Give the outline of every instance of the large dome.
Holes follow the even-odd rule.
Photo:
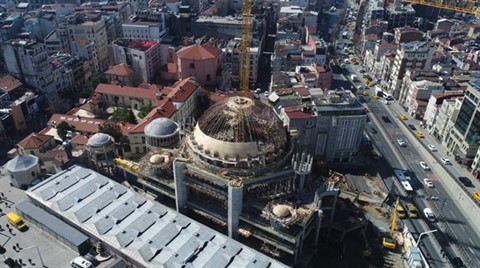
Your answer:
[[[287,140],[286,132],[283,127],[283,123],[274,112],[273,109],[262,103],[248,98],[240,97],[233,97],[221,102],[217,103],[207,110],[199,120],[198,125],[200,129],[205,135],[218,140],[229,142],[257,142],[270,143],[276,145],[284,145]]]
[[[286,154],[290,154],[290,146],[286,130],[282,122],[271,108],[264,104],[245,97],[233,97],[215,104],[206,111],[199,120],[193,132],[189,137],[188,144],[198,163],[210,166],[225,167],[236,167],[236,172],[260,174],[266,167],[277,168],[284,163]]]
[[[170,136],[176,133],[179,127],[177,123],[170,119],[166,118],[157,118],[149,123],[145,128],[145,133],[147,136],[156,137],[163,137]]]

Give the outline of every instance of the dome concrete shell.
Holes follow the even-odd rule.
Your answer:
[[[166,137],[170,136],[174,134],[178,131],[179,127],[177,123],[170,119],[166,118],[157,118],[149,123],[145,128],[145,135],[153,137]]]
[[[96,134],[89,138],[87,144],[87,145],[95,147],[107,146],[113,143],[114,142],[112,137],[110,135],[103,133],[96,133]]]
[[[204,155],[211,155],[215,158],[230,161],[237,161],[235,159],[253,159],[273,154],[278,155],[284,154],[287,150],[289,140],[282,121],[277,116],[272,108],[260,102],[244,97],[233,97],[215,104],[206,111],[199,120],[193,132],[193,134],[191,146],[195,147],[194,151],[198,152]]]

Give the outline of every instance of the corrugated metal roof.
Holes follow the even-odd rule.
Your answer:
[[[180,267],[190,264],[194,267],[288,267],[281,263],[266,256],[201,224],[162,205],[147,199],[143,196],[91,170],[77,166],[73,166],[69,170],[56,174],[37,187],[32,188],[26,192],[32,199],[60,215],[71,224],[77,226],[95,239],[100,240],[119,251],[131,261],[146,267]]]
[[[30,201],[24,201],[16,205],[16,209],[22,213],[28,215],[47,228],[55,232],[58,236],[64,238],[61,240],[65,240],[76,246],[79,246],[88,241],[90,239],[88,237],[74,228],[65,223],[56,217],[35,206]]]

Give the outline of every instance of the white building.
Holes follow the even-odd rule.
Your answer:
[[[432,94],[427,105],[424,116],[423,120],[426,128],[429,133],[433,134],[438,138],[440,137],[435,135],[436,131],[438,134],[438,130],[436,127],[440,119],[441,121],[440,126],[437,126],[443,129],[446,125],[448,119],[444,113],[450,108],[450,104],[447,102],[451,100],[460,97],[464,94],[446,93],[444,94]],[[442,111],[442,107],[445,105],[448,106],[445,111]]]
[[[33,155],[18,155],[11,160],[7,162],[6,167],[7,171],[9,172],[11,181],[14,186],[20,188],[27,188],[32,182],[34,180],[38,178],[40,174],[39,158]]]
[[[397,49],[396,55],[388,83],[388,91],[397,99],[403,99],[403,94],[400,90],[405,72],[407,68],[416,69],[427,69],[431,68],[431,62],[434,51],[434,48],[429,45],[422,42],[412,42],[400,44],[400,49]]]
[[[409,113],[413,115],[418,112],[417,110],[418,104],[418,100],[424,101],[428,101],[433,93],[434,94],[443,93],[444,89],[443,85],[439,83],[426,80],[419,81],[413,81],[407,89],[408,90],[405,102],[403,106],[406,108]]]
[[[141,76],[143,81],[147,83],[151,83],[155,82],[156,77],[159,73],[161,60],[160,43],[158,40],[145,40],[125,39],[118,39],[112,43],[110,56],[112,64],[126,64],[131,66],[137,74]]]
[[[132,39],[157,40],[161,38],[166,32],[165,21],[149,21],[138,19],[134,19],[126,22],[122,24],[123,36],[125,38]]]

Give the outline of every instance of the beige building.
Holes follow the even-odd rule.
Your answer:
[[[42,158],[45,152],[54,147],[56,144],[53,136],[46,135],[33,132],[17,144],[19,153],[23,155],[29,154],[34,155],[40,158]]]

